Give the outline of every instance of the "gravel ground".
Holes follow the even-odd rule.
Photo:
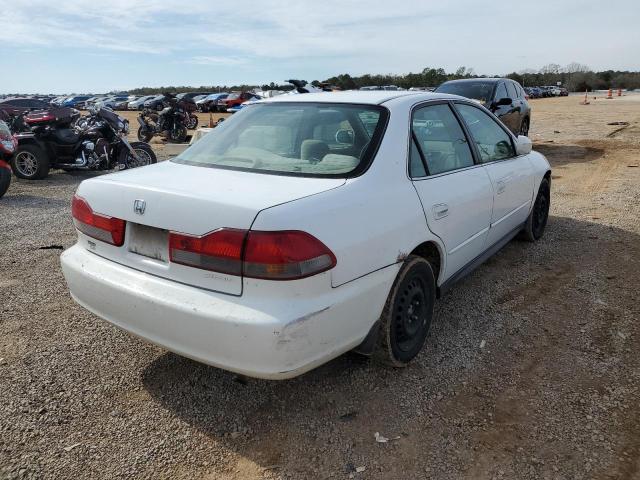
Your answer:
[[[47,180],[36,182],[15,181],[0,206],[0,479],[29,478],[318,479],[327,478],[386,479],[640,479],[640,348],[638,288],[640,277],[640,103],[618,99],[580,107],[575,97],[534,101],[533,139],[554,165],[552,214],[545,237],[535,245],[514,240],[437,304],[437,320],[423,353],[406,369],[393,370],[347,354],[299,378],[281,382],[249,380],[171,354],[122,333],[81,308],[70,299],[59,266],[59,253],[75,242],[69,203],[76,186],[88,175],[53,172]],[[606,125],[610,118],[631,122],[625,129]],[[376,442],[377,432],[389,441]]]

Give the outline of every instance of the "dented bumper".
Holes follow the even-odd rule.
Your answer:
[[[185,285],[129,268],[98,256],[77,244],[61,255],[62,268],[72,296],[81,305],[107,321],[141,338],[179,354],[210,365],[249,376],[268,379],[283,379],[297,376],[355,347],[364,339],[373,323],[378,319],[397,270],[396,266],[389,267],[337,288],[330,288],[330,272],[295,282],[244,280],[243,296],[234,296]]]

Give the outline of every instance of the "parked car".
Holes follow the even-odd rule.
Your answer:
[[[166,100],[164,95],[160,94],[155,96],[152,98],[144,102],[143,109],[149,109],[153,110],[160,111],[166,107]]]
[[[37,99],[20,97],[11,98],[0,100],[0,108],[8,112],[20,112],[45,109],[49,107],[48,103]]]
[[[87,110],[93,105],[97,102],[105,98],[107,98],[103,96],[93,96],[86,99],[87,100],[80,101],[76,103],[75,108],[79,109],[80,110]]]
[[[250,105],[171,160],[143,168],[87,179],[79,185],[71,206],[79,241],[61,255],[62,268],[73,299],[91,311],[122,329],[192,359],[249,376],[273,379],[292,378],[352,349],[377,356],[394,365],[405,365],[421,351],[434,316],[434,302],[458,281],[520,233],[531,242],[543,236],[549,209],[551,168],[543,155],[532,151],[529,138],[515,136],[483,106],[462,97],[430,93],[375,91],[285,95]]]
[[[542,90],[538,87],[524,87],[525,92],[527,93],[529,97],[534,99],[541,98],[542,98],[543,94]]]
[[[76,96],[70,97],[65,100],[61,103],[61,106],[74,108],[78,108],[79,104],[84,104],[84,103],[87,99],[91,98],[91,96],[85,95],[81,96]]]
[[[507,78],[475,78],[448,81],[440,85],[435,91],[439,93],[446,93],[460,95],[475,100],[487,108],[495,115],[515,134],[528,136],[531,116],[531,109],[525,97],[525,93],[519,83]]]
[[[152,99],[156,97],[156,95],[146,95],[133,100],[128,103],[128,109],[131,110],[143,110],[144,108],[144,103],[147,101]]]
[[[259,99],[260,97],[254,93],[248,92],[243,92],[239,93],[234,93],[230,94],[225,98],[217,100],[217,109],[221,112],[225,112],[229,109],[233,107],[241,104],[249,100]]]
[[[121,104],[129,101],[129,97],[126,95],[117,95],[115,96],[108,97],[100,101],[103,107],[110,108],[108,109],[114,110],[116,109],[116,105]]]
[[[128,106],[131,101],[135,101],[138,97],[134,96],[129,96],[123,100],[119,101],[116,102],[114,106],[114,110],[128,110]]]
[[[184,92],[186,93],[181,93],[176,95],[176,98],[180,100],[185,99],[195,99],[195,97],[201,96],[205,96],[209,95],[214,92]]]
[[[217,101],[224,99],[228,97],[229,93],[224,92],[220,93],[211,94],[200,100],[196,102],[199,111],[204,112],[217,112]]]
[[[559,96],[568,96],[569,94],[568,89],[564,87],[559,87],[559,92],[560,90]]]

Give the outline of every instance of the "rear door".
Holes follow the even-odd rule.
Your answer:
[[[494,192],[493,210],[491,218],[491,224],[487,239],[487,247],[495,243],[523,224],[527,217],[532,200],[533,186],[533,169],[526,155],[516,156],[513,138],[491,115],[474,105],[457,102],[455,106],[466,125],[476,147],[479,159],[491,180]]]
[[[483,252],[490,222],[493,198],[492,186],[486,169],[476,164],[467,138],[448,102],[428,103],[414,110],[412,117],[412,133],[409,171],[423,207],[429,229],[443,241],[447,255],[444,278],[449,278]]]

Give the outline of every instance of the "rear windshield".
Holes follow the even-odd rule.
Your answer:
[[[302,102],[298,103],[260,103],[247,106],[212,131],[173,160],[178,163],[200,166],[303,176],[344,177],[355,175],[366,169],[377,148],[387,120],[387,110],[380,106]]]
[[[441,93],[454,94],[478,101],[482,103],[488,103],[491,99],[494,86],[494,83],[478,81],[478,82],[473,81],[471,82],[458,82],[446,83],[440,86],[436,90],[436,92]]]

